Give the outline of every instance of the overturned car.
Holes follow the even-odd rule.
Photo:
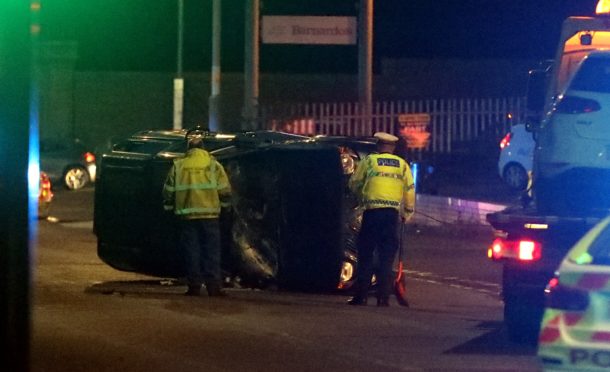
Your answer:
[[[376,147],[371,138],[317,137],[313,138],[272,131],[261,131],[226,134],[178,130],[174,131],[146,131],[137,133],[114,145],[112,151],[103,155],[95,190],[94,229],[98,242],[98,255],[104,262],[117,269],[162,277],[180,278],[184,276],[183,258],[177,244],[176,217],[162,208],[162,188],[173,159],[185,155],[188,135],[203,136],[205,148],[222,163],[230,179],[233,191],[231,210],[220,215],[223,271],[227,282],[242,286],[263,288],[272,285],[287,289],[324,291],[349,288],[355,277],[356,261],[355,238],[358,231],[362,212],[347,188],[347,181],[359,160]]]

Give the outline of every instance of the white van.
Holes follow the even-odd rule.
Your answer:
[[[534,154],[534,195],[538,209],[547,213],[572,214],[610,210],[610,51],[591,51],[579,64],[576,71],[554,103],[553,107],[541,125]]]

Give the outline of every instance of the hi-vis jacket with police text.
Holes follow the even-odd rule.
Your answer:
[[[197,148],[189,149],[184,158],[174,160],[173,165],[167,177],[163,190],[164,210],[173,210],[176,215],[186,219],[219,218],[221,207],[229,206],[231,190],[228,178],[221,164],[205,150]]]
[[[401,158],[393,154],[385,153],[367,155],[359,164],[355,172],[351,177],[349,183],[350,189],[360,198],[361,202],[365,209],[384,208],[392,207],[398,210],[402,216],[408,219],[413,215],[415,207],[415,188],[411,171],[407,163]]]

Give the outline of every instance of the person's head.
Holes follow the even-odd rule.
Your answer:
[[[398,141],[398,137],[395,136],[388,133],[382,132],[378,132],[373,135],[377,140],[377,150],[381,153],[392,153],[395,151],[396,145]]]
[[[204,148],[202,139],[198,137],[193,137],[195,138],[191,138],[188,143],[188,149],[198,148],[202,149]]]

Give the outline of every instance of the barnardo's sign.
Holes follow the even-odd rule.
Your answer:
[[[307,16],[262,16],[262,42],[268,44],[326,44],[353,45],[357,43],[357,33],[356,29],[357,25],[356,17]]]

